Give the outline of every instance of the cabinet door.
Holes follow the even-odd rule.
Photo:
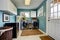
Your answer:
[[[5,32],[0,36],[0,40],[12,40],[12,30],[10,30]]]

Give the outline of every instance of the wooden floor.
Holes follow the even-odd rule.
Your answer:
[[[22,30],[22,32],[21,36],[25,36],[34,35],[39,35],[44,34],[42,32],[37,29],[32,29],[34,30]]]
[[[41,40],[54,40],[52,37],[48,36],[41,36],[41,38],[40,36]]]

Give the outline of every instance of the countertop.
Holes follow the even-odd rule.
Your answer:
[[[8,31],[13,29],[13,27],[9,27],[11,28],[1,29],[0,30],[0,36],[6,31]]]

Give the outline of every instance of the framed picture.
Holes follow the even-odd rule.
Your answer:
[[[3,20],[4,22],[8,22],[9,20],[10,19],[8,14],[3,14]]]

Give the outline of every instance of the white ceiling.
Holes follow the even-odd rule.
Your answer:
[[[24,3],[24,0],[11,0],[16,6],[18,9],[35,9],[45,0],[31,0],[31,4],[28,6],[27,7]]]

